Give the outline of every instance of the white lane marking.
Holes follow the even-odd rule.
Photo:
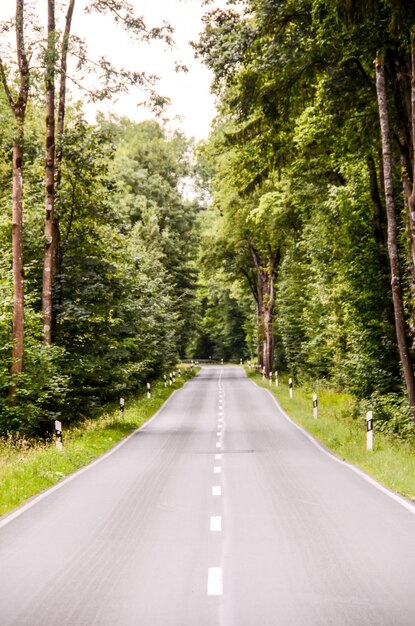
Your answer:
[[[216,460],[220,460],[222,457],[222,455],[220,454],[216,454],[215,457]]]
[[[327,449],[304,428],[293,421],[280,405],[275,397],[268,389],[263,389],[269,394],[284,418],[288,420],[293,426],[303,433],[308,440],[325,455],[334,461],[344,466],[361,477],[367,482],[403,507],[414,516],[415,514],[415,506],[409,501],[402,496],[390,490],[374,479],[359,468],[339,458],[333,453]],[[255,384],[251,379],[249,379],[255,387],[262,389]]]
[[[210,531],[213,532],[221,532],[222,530],[222,518],[219,516],[211,516],[210,519]]]
[[[222,495],[221,490],[221,486],[212,486],[212,495],[215,496],[220,496]]]
[[[222,447],[222,443],[221,442],[217,442],[216,445],[217,448],[221,448]]]
[[[214,466],[213,471],[215,473],[221,473],[221,467],[219,466]]]
[[[219,596],[223,595],[223,576],[221,567],[210,567],[208,570],[208,575],[207,594],[210,596]]]
[[[217,433],[218,438],[219,436],[220,438],[222,434],[219,430]]]
[[[123,446],[140,431],[146,429],[165,409],[168,404],[180,389],[174,391],[152,417],[139,428],[135,430],[124,438],[116,445],[89,464],[68,475],[56,484],[40,494],[34,496],[29,502],[25,503],[10,513],[5,515],[4,519],[0,519],[0,529],[4,527],[15,519],[19,517],[28,510],[47,497],[84,473],[88,471],[105,460]],[[183,387],[187,384],[187,380]]]

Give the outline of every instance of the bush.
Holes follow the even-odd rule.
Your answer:
[[[371,395],[369,399],[363,400],[357,405],[359,414],[366,415],[366,411],[373,410],[374,429],[378,430],[386,434],[391,434],[411,443],[415,443],[415,424],[412,418],[410,409],[406,397],[402,394],[395,393],[383,394],[376,392]]]

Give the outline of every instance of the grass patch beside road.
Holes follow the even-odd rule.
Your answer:
[[[108,450],[116,443],[150,419],[163,404],[175,389],[180,388],[192,375],[189,369],[182,367],[183,376],[176,378],[175,384],[164,387],[162,380],[151,384],[151,399],[147,398],[146,392],[130,400],[126,399],[124,418],[120,417],[118,407],[105,412],[100,416],[66,428],[63,421],[63,451],[58,451],[54,442],[41,443],[31,442],[25,439],[15,440],[0,440],[0,515],[9,512],[31,497],[54,485],[65,476],[88,464]]]
[[[279,386],[270,386],[267,380],[263,381],[261,374],[248,370],[248,374],[256,384],[272,391],[283,408],[293,420],[301,425],[340,458],[359,467],[389,488],[413,500],[415,499],[415,451],[413,446],[400,440],[376,431],[376,415],[374,415],[374,451],[366,451],[366,425],[365,416],[353,418],[355,401],[351,395],[330,390],[313,389],[306,387],[294,387],[292,400],[289,396],[288,376],[279,376]],[[318,419],[314,419],[312,398],[314,393],[318,393]]]

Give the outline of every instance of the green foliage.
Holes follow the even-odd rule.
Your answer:
[[[386,247],[386,228],[380,177],[378,115],[375,93],[373,60],[381,49],[388,50],[386,60],[390,77],[396,78],[391,95],[391,118],[404,155],[409,123],[403,95],[407,86],[400,71],[409,76],[408,43],[412,12],[398,22],[400,3],[361,3],[356,14],[356,3],[298,0],[249,0],[244,11],[216,10],[206,16],[206,26],[196,50],[215,74],[213,86],[219,100],[219,112],[209,144],[203,147],[203,164],[209,155],[213,173],[211,191],[218,214],[211,239],[206,238],[204,257],[226,283],[239,285],[244,277],[255,296],[256,273],[244,248],[249,241],[262,255],[264,269],[271,251],[278,250],[281,261],[275,274],[277,295],[274,309],[275,363],[279,370],[285,368],[299,381],[323,380],[352,392],[359,399],[403,392],[396,343]],[[413,305],[409,281],[408,236],[404,217],[400,223],[400,253],[407,271],[404,282],[408,319]],[[212,264],[212,248],[221,261]]]
[[[370,397],[360,402],[357,409],[361,415],[365,415],[370,409],[373,413],[374,425],[374,429],[388,435],[392,435],[397,437],[412,444],[415,444],[415,427],[407,401],[400,393],[384,393],[374,392]]]
[[[133,391],[175,364],[180,352],[184,353],[196,323],[195,296],[196,271],[193,259],[197,238],[196,207],[183,201],[178,188],[187,171],[187,144],[182,136],[167,137],[156,122],[135,124],[126,120],[102,120],[95,126],[86,123],[78,109],[70,110],[63,142],[62,178],[56,210],[60,232],[57,271],[54,283],[55,324],[53,330],[54,344],[48,347],[42,343],[41,294],[43,243],[43,193],[42,186],[43,150],[39,111],[34,109],[28,117],[25,171],[25,258],[26,280],[24,373],[15,381],[17,390],[12,402],[9,397],[10,375],[12,296],[10,234],[10,171],[7,133],[4,137],[4,159],[0,159],[0,224],[1,264],[0,285],[5,296],[0,304],[0,431],[43,436],[53,430],[53,419],[60,418],[66,423],[93,414],[106,402]]]

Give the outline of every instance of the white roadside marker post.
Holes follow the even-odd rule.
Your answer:
[[[368,451],[373,450],[373,413],[372,411],[368,411],[366,415],[367,435],[367,449]]]
[[[269,374],[269,384],[271,387],[272,383],[272,371],[270,371]]]
[[[266,372],[265,365],[262,370],[262,380],[265,380],[265,376]]]
[[[176,381],[176,371],[173,371],[173,383],[177,382]]]
[[[221,358],[221,365],[223,365],[223,358]]]
[[[168,386],[167,385],[167,377],[165,373],[164,375],[164,387]]]
[[[275,384],[278,388],[279,383],[278,378],[278,371],[275,371]]]
[[[149,381],[147,384],[147,398],[150,399],[151,397],[151,387]]]
[[[59,420],[55,420],[55,428],[56,444],[56,448],[60,451],[61,451],[63,446],[62,443],[62,425],[60,421]]]
[[[171,386],[173,381],[172,380],[173,376],[172,378],[172,374],[170,371],[169,376],[169,385]],[[193,366],[191,366],[191,370],[193,371]]]
[[[289,378],[289,395],[292,400],[293,397],[293,382],[292,378]]]
[[[317,419],[318,415],[318,401],[317,394],[313,394],[313,413],[314,419]]]
[[[119,417],[121,420],[124,416],[125,400],[123,397],[122,397],[120,397],[119,402]]]

